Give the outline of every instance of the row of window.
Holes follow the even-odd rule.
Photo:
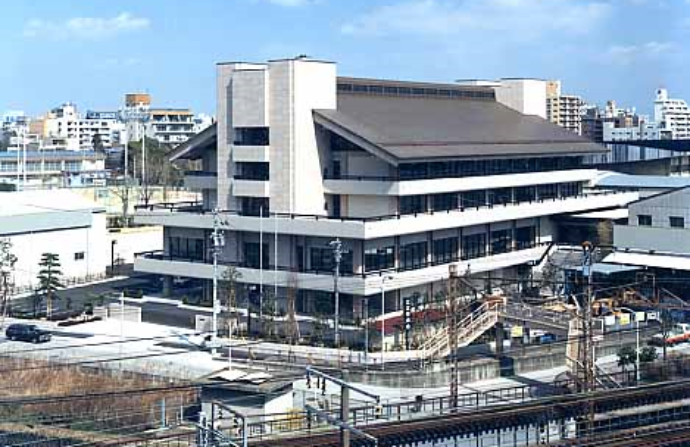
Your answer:
[[[242,146],[265,146],[270,144],[269,127],[235,127],[231,133],[231,140],[233,145]]]
[[[673,228],[685,228],[685,218],[681,216],[669,216],[669,226]],[[639,214],[638,217],[638,226],[653,226],[653,218],[651,215]]]
[[[400,196],[400,214],[408,214],[423,213],[429,211],[445,211],[454,209],[501,205],[539,200],[549,200],[557,198],[574,197],[582,194],[582,184],[578,182],[555,184],[509,188],[501,188],[485,190],[476,190],[459,193],[446,193],[430,195]]]
[[[26,170],[29,172],[54,171],[63,171],[63,162],[47,161],[44,162],[26,162]],[[16,172],[17,168],[17,162],[2,162],[0,165],[0,172]],[[81,162],[75,161],[76,162],[69,161],[64,163],[64,170],[69,171],[77,171],[81,170],[82,166]]]
[[[580,168],[582,164],[582,157],[574,157],[555,157],[533,158],[486,160],[476,160],[414,163],[401,164],[399,170],[399,176],[401,180],[466,177],[492,175],[549,171]]]
[[[379,95],[410,96],[433,96],[463,98],[473,98],[494,99],[495,93],[491,90],[478,90],[454,88],[444,88],[414,87],[402,85],[391,85],[348,83],[338,83],[337,88],[338,92],[351,93],[357,93]]]

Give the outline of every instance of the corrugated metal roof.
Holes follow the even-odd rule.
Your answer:
[[[604,262],[611,263],[644,266],[676,270],[690,271],[690,256],[667,254],[659,254],[632,252],[627,252],[617,251],[604,258]]]
[[[606,148],[574,134],[541,118],[522,114],[494,101],[461,99],[419,98],[399,96],[344,94],[338,96],[337,110],[315,110],[317,115],[334,124],[377,146],[397,159],[406,160],[438,158],[570,154],[606,152]]]

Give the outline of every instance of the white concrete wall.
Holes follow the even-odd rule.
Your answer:
[[[629,208],[629,225],[638,226],[638,215],[652,215],[652,227],[670,228],[669,216],[683,217],[685,220],[686,227],[690,227],[690,192],[687,188],[677,191],[655,197],[651,197],[641,202],[631,204]]]
[[[232,106],[231,110],[233,127],[263,127],[268,125],[267,90],[267,72],[263,66],[240,69],[236,69],[233,74],[231,86],[232,92]]]
[[[134,261],[134,254],[143,252],[163,250],[164,246],[163,233],[163,227],[157,226],[144,227],[123,229],[117,232],[109,232],[107,236],[107,244],[108,256],[110,256],[110,249],[114,249],[115,259],[126,264],[132,264]],[[112,241],[116,241],[114,248],[112,247]]]
[[[39,264],[43,252],[59,254],[63,279],[85,278],[89,276],[101,276],[105,274],[106,267],[110,262],[110,247],[106,232],[106,217],[105,213],[92,214],[92,223],[91,227],[19,234],[7,237],[12,244],[12,251],[17,257],[17,262],[15,266],[15,286],[20,289],[29,286],[35,287],[37,283],[37,276],[40,269]],[[84,259],[80,260],[75,259],[75,254],[84,252]]]
[[[397,213],[397,200],[393,197],[369,196],[353,196],[347,197],[346,206],[342,211],[342,215],[352,217],[375,217],[391,215]]]
[[[535,115],[540,117],[546,119],[546,81],[535,79],[501,79],[498,87],[495,87],[497,101],[521,113],[529,115]]]

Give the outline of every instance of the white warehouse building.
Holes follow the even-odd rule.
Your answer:
[[[64,190],[44,190],[40,191],[5,192],[0,193],[0,239],[7,240],[12,244],[11,252],[18,258],[13,270],[14,275],[15,293],[30,291],[38,285],[37,276],[40,270],[39,263],[43,253],[54,253],[59,255],[63,281],[68,283],[103,277],[110,262],[110,252],[107,237],[105,210],[75,193]]]
[[[493,288],[492,281],[529,274],[529,265],[541,259],[557,232],[552,216],[620,207],[637,197],[632,193],[588,194],[583,188],[597,173],[581,165],[583,155],[605,152],[605,148],[535,116],[524,115],[497,102],[492,87],[337,77],[335,63],[299,58],[260,63],[224,63],[217,66],[217,123],[175,150],[172,159],[201,159],[203,169],[187,176],[187,186],[203,191],[203,202],[197,208],[151,207],[137,213],[136,222],[165,226],[165,251],[139,255],[134,269],[163,275],[204,278],[209,289],[213,271],[209,249],[214,209],[219,209],[226,242],[220,257],[221,265],[237,267],[240,295],[251,290],[278,291],[278,306],[284,309],[287,288],[297,288],[297,312],[307,314],[334,314],[333,252],[328,243],[339,238],[343,247],[339,284],[341,316],[358,318],[367,302],[372,316],[381,312],[378,296],[385,290],[385,312],[399,311],[406,297],[428,302],[444,288],[451,264],[483,287]]]

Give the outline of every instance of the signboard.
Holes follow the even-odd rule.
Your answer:
[[[609,315],[604,317],[605,325],[608,326],[615,326],[616,322],[616,319],[615,315]]]
[[[512,326],[511,329],[511,337],[516,338],[522,337],[524,333],[523,327],[521,326]]]
[[[635,315],[635,321],[640,322],[644,322],[646,317],[646,313],[642,311],[643,312],[636,312]]]
[[[621,314],[619,317],[619,321],[621,325],[629,325],[630,323],[630,314]]]

